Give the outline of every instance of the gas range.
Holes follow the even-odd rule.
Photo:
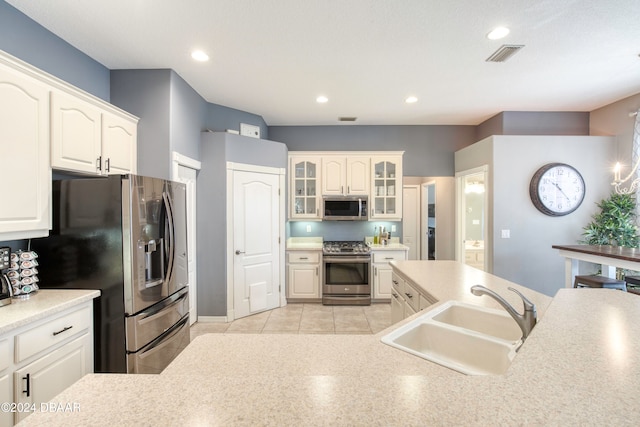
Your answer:
[[[370,255],[370,248],[362,241],[325,241],[323,245],[323,254],[326,255],[338,256],[359,255]]]

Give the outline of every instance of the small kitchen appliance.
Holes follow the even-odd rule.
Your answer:
[[[368,209],[367,211],[368,199],[366,196],[353,197],[337,196],[325,196],[323,199],[323,220],[350,221],[358,220],[363,221],[368,220]]]
[[[370,248],[361,241],[325,241],[323,247],[323,292],[322,301],[324,305],[371,305],[371,287],[369,278],[370,266]]]
[[[12,290],[9,279],[6,274],[6,270],[10,267],[10,257],[11,249],[8,247],[0,247],[0,306],[11,304]]]

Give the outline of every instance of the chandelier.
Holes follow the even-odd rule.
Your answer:
[[[629,174],[623,179],[620,178],[621,167],[620,163],[616,163],[614,170],[614,181],[610,184],[614,187],[616,194],[629,194],[634,193],[640,183],[640,178],[634,179],[627,188],[622,188],[620,187],[632,178],[640,165],[640,157]]]

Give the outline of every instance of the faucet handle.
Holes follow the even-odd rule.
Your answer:
[[[527,311],[534,311],[535,313],[536,309],[535,304],[532,302],[520,292],[512,287],[508,287],[508,291],[509,290],[515,293],[522,299],[524,306],[524,310]]]

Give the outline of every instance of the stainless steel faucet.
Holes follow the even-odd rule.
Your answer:
[[[504,308],[513,318],[517,323],[521,329],[523,334],[522,339],[523,343],[537,323],[537,313],[536,306],[527,298],[523,294],[511,287],[507,288],[511,291],[515,292],[522,299],[524,307],[524,313],[521,315],[502,297],[495,292],[481,285],[476,285],[471,288],[471,293],[477,296],[487,295],[493,298],[504,307]]]

